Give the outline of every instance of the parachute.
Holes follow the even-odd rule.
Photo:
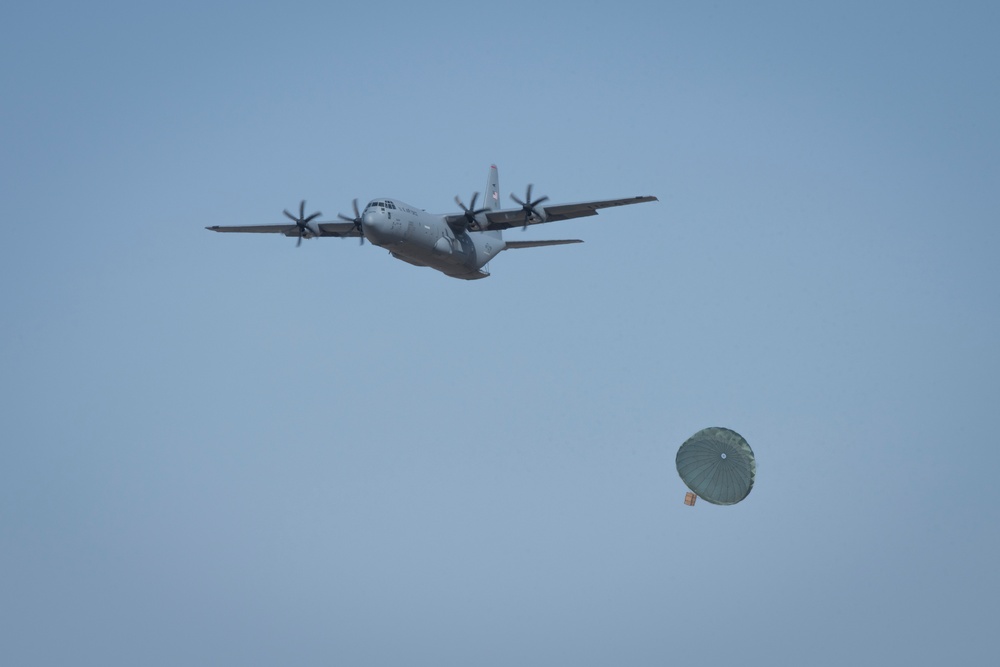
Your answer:
[[[756,464],[753,452],[746,440],[736,432],[723,427],[711,427],[699,431],[682,444],[676,455],[676,465],[678,474],[694,495],[716,505],[733,505],[747,497],[753,487],[756,470]],[[693,506],[695,497],[689,494],[684,503]]]

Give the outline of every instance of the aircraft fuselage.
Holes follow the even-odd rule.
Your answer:
[[[500,233],[488,231],[482,232],[452,229],[443,215],[431,214],[394,199],[375,199],[362,212],[362,227],[364,235],[371,243],[386,249],[396,258],[414,265],[432,268],[453,277],[469,280],[483,278],[490,274],[482,268],[506,247]]]

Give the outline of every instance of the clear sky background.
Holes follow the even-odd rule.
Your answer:
[[[9,665],[343,665],[985,664],[995,657],[1000,603],[1000,493],[995,425],[1000,411],[1000,41],[1000,11],[993,2],[694,3],[157,3],[24,3],[6,8],[0,26],[0,190],[5,232],[0,249],[0,649]],[[396,261],[379,248],[346,240],[212,234],[204,226],[279,222],[303,197],[327,219],[380,195],[444,213],[485,185],[490,163],[498,164],[502,198],[531,184],[557,202],[653,194],[661,201],[510,233],[513,238],[583,238],[583,245],[509,252],[494,260],[488,280],[468,283]],[[744,434],[758,456],[757,486],[739,506],[685,505],[673,455],[687,436],[714,424]]]

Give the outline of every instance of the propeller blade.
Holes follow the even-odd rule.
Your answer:
[[[319,235],[308,226],[310,222],[320,216],[321,212],[316,212],[306,217],[304,212],[306,201],[301,199],[300,204],[299,216],[297,217],[286,210],[283,210],[283,214],[288,218],[294,222],[298,231],[298,237],[296,247],[299,247],[303,238]]]
[[[352,202],[352,207],[355,214],[355,218],[351,218],[343,214],[338,213],[338,218],[344,221],[352,223],[359,233],[359,245],[364,245],[365,236],[362,223],[363,222],[358,205],[358,200],[356,197]]]
[[[454,197],[457,204],[464,212],[467,223],[467,228],[475,228],[477,231],[480,227],[480,223],[476,220],[476,216],[488,210],[486,207],[478,209],[474,208],[479,195],[479,192],[475,192],[471,199],[471,205],[467,208],[458,196]]]
[[[543,218],[535,208],[535,207],[549,199],[549,196],[543,196],[536,200],[532,200],[532,196],[533,184],[528,184],[526,191],[526,197],[523,201],[511,192],[510,196],[515,202],[521,206],[524,213],[524,223],[522,229],[526,230],[529,224],[530,219],[533,215],[538,218]]]

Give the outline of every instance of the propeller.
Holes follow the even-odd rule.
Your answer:
[[[360,241],[359,245],[363,245],[365,238],[362,226],[362,220],[358,205],[358,200],[356,197],[353,201],[353,210],[355,214],[354,219],[338,213],[338,218],[348,222],[352,222],[360,234]]]
[[[301,246],[301,241],[304,236],[315,236],[315,232],[308,226],[310,222],[321,215],[321,212],[316,212],[306,217],[304,213],[305,207],[305,200],[301,200],[300,205],[299,217],[296,217],[284,209],[283,214],[293,221],[294,221],[299,231],[298,241],[295,247]]]
[[[455,199],[458,206],[463,210],[467,223],[467,228],[478,230],[480,225],[476,218],[477,215],[489,210],[488,208],[475,209],[476,201],[480,193],[476,192],[472,195],[470,206],[467,208],[457,195]]]
[[[512,200],[521,206],[524,213],[524,225],[522,229],[527,229],[529,218],[533,215],[542,219],[543,215],[539,214],[535,207],[543,202],[547,201],[549,197],[545,196],[533,201],[531,200],[533,184],[528,184],[524,202],[512,193],[510,195]]]

